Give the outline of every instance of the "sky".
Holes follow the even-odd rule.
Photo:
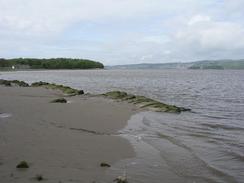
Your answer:
[[[0,0],[0,58],[32,57],[41,58],[67,57],[72,58],[85,58],[100,61],[107,65],[149,63],[188,62],[192,61],[210,59],[239,59],[244,58],[244,0],[20,0]]]

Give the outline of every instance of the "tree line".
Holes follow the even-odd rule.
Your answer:
[[[14,66],[16,68],[20,68],[39,69],[89,69],[100,68],[104,68],[104,66],[102,63],[86,59],[82,59],[62,58],[54,58],[46,59],[26,58],[20,58],[8,59],[0,58],[0,67],[6,68],[10,68]]]

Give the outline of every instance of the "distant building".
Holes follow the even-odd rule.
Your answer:
[[[30,66],[28,65],[23,65],[18,64],[11,66],[12,70],[23,70],[30,69]]]

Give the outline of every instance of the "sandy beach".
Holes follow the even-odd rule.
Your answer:
[[[0,178],[2,183],[17,182],[34,182],[36,175],[42,175],[45,182],[52,183],[65,182],[99,182],[110,168],[100,167],[100,162],[105,162],[111,165],[117,161],[135,156],[133,148],[128,141],[116,135],[119,130],[125,127],[129,118],[136,112],[133,106],[127,104],[114,102],[108,99],[100,97],[92,97],[83,95],[79,96],[67,97],[68,103],[49,103],[54,99],[59,98],[63,95],[56,91],[42,88],[6,87],[0,86]],[[21,161],[27,161],[31,167],[25,170],[17,170],[16,165]],[[117,177],[110,177],[112,182]]]

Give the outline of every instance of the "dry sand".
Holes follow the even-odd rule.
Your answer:
[[[106,172],[110,168],[104,168],[100,167],[100,162],[106,162],[112,164],[122,159],[135,156],[133,149],[128,141],[118,136],[114,135],[127,124],[127,121],[135,111],[134,107],[127,104],[117,103],[101,97],[91,97],[83,96],[65,97],[70,102],[65,104],[54,103],[50,103],[51,100],[59,97],[60,93],[42,88],[34,88],[6,87],[0,86],[0,183],[20,182],[26,183],[36,181],[32,178],[39,174],[43,175],[46,183],[71,182],[99,182],[102,176],[106,176]],[[17,170],[16,165],[23,160],[27,161],[30,165],[30,168],[26,170]],[[111,182],[113,181],[111,176]]]

